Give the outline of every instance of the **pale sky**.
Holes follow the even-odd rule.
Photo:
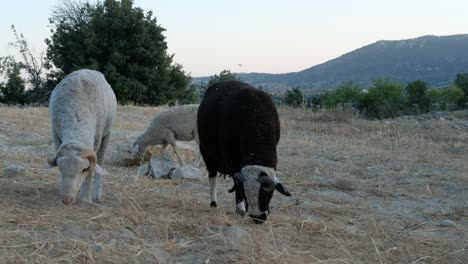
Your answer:
[[[212,75],[226,69],[236,72],[249,72],[282,73],[299,71],[335,58],[345,53],[380,40],[395,40],[419,37],[423,35],[447,35],[468,33],[468,0],[394,0],[390,1],[378,0],[318,0],[244,0],[230,1],[214,0],[180,1],[135,0],[135,5],[147,11],[152,10],[156,16],[159,24],[166,29],[165,33],[170,53],[175,54],[175,61],[183,65],[184,69],[194,77]],[[48,21],[53,6],[59,4],[61,0],[0,0],[0,56],[15,54],[15,50],[7,45],[14,39],[10,27],[13,23],[19,32],[24,34],[37,54],[46,49],[44,39],[50,36],[50,29]]]

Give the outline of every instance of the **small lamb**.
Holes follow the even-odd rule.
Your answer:
[[[131,153],[135,159],[143,160],[147,147],[154,145],[162,144],[162,153],[170,143],[177,157],[180,164],[184,166],[184,163],[177,151],[176,144],[176,140],[185,141],[190,141],[195,140],[198,145],[199,143],[198,134],[196,126],[196,121],[198,108],[199,104],[193,104],[191,105],[183,105],[174,107],[155,116],[151,123],[144,133],[136,139],[133,145]],[[198,153],[194,164],[198,167],[202,156]]]
[[[49,111],[52,127],[53,139],[57,152],[55,157],[48,160],[50,166],[59,168],[61,175],[61,190],[62,200],[65,205],[71,204],[76,198],[77,192],[81,189],[80,197],[88,202],[101,200],[102,187],[101,176],[109,174],[99,166],[103,163],[105,151],[108,145],[112,126],[116,118],[117,104],[115,94],[102,73],[92,70],[78,70],[65,77],[55,88],[50,96]],[[93,188],[91,194],[91,186],[94,171],[94,178]]]

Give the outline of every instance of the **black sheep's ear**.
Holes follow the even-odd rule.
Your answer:
[[[238,172],[234,174],[233,178],[235,183],[240,183],[245,181],[245,179],[243,175],[241,174],[243,173]]]
[[[282,194],[286,196],[291,196],[290,192],[280,183],[277,183],[275,187],[276,190]]]

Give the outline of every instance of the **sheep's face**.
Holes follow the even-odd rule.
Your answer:
[[[66,156],[64,157],[59,157],[57,160],[57,165],[60,171],[61,175],[60,185],[61,189],[61,197],[64,204],[68,205],[74,202],[82,184],[86,178],[92,171],[91,165],[89,160],[81,157],[70,157]]]
[[[140,162],[144,160],[145,152],[146,154],[146,149],[142,147],[137,143],[134,143],[131,152],[132,158],[136,160],[139,160]]]
[[[241,197],[241,199],[246,204],[238,204],[238,207],[241,211],[246,209],[246,214],[253,218],[255,223],[260,224],[266,220],[269,213],[269,204],[275,189],[285,195],[290,196],[290,194],[277,179],[276,175],[276,171],[272,168],[261,166],[254,165],[250,166],[245,166],[240,173],[235,173],[234,178],[236,191],[236,195]],[[241,208],[245,205],[245,209]]]

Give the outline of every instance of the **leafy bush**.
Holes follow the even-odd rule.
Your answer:
[[[458,103],[460,106],[467,107],[468,105],[468,73],[464,73],[462,74],[457,74],[454,84],[455,85],[463,91],[464,93],[463,97],[458,101]]]
[[[349,104],[353,106],[353,107],[357,107],[362,98],[363,94],[362,89],[359,85],[354,84],[350,81],[341,84],[335,91],[323,94],[321,102],[327,108],[333,108],[338,105]]]
[[[430,107],[430,103],[429,99],[427,95],[427,84],[420,80],[409,82],[405,89],[405,93],[407,102],[407,108],[409,112],[418,113],[416,114],[428,112]]]
[[[430,89],[428,92],[428,97],[431,104],[431,105],[435,105],[437,106],[435,110],[450,110],[448,106],[451,105],[456,105],[464,96],[464,92],[458,87],[454,85],[449,86],[443,89]]]
[[[294,107],[300,107],[304,106],[305,100],[304,101],[304,96],[300,89],[297,87],[296,87],[291,90],[286,91],[284,99],[284,103],[289,106]]]
[[[386,79],[378,79],[373,81],[373,85],[368,91],[362,98],[360,105],[360,109],[363,110],[367,117],[372,118],[394,118],[403,113],[406,99],[403,95],[403,88],[400,84],[392,82]]]

